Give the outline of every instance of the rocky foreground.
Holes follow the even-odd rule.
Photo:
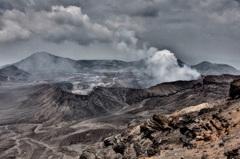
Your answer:
[[[133,159],[137,158],[146,159],[193,159],[191,158],[200,159],[211,159],[215,158],[224,159],[240,159],[240,80],[235,80],[231,85],[229,96],[229,98],[218,100],[211,102],[203,103],[199,105],[188,107],[168,115],[155,114],[152,118],[147,120],[143,124],[132,126],[131,124],[123,133],[104,139],[103,142],[98,143],[85,149],[79,159]]]

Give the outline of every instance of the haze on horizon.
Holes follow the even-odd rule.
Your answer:
[[[177,2],[173,0],[137,0],[129,1],[123,0],[119,1],[115,0],[70,0],[66,1],[62,0],[0,0],[0,66],[16,62],[30,55],[35,52],[45,51],[58,56],[68,57],[74,59],[118,59],[127,61],[136,60],[144,56],[137,56],[116,48],[115,44],[119,42],[117,32],[123,28],[129,30],[130,38],[125,41],[128,44],[137,43],[132,47],[156,47],[158,50],[167,49],[171,50],[178,58],[189,64],[196,64],[202,61],[206,61],[229,64],[239,69],[240,47],[239,43],[240,39],[240,2],[237,0],[186,0],[181,2]],[[120,35],[123,39],[127,37]]]

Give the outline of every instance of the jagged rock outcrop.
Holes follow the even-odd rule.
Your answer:
[[[229,95],[232,99],[239,98],[240,98],[240,80],[238,79],[239,80],[235,80],[231,83],[230,87],[230,91]]]
[[[209,75],[204,77],[203,79],[203,83],[206,84],[217,84],[215,83],[222,84],[229,84],[234,80],[240,79],[240,75],[235,75],[226,74],[222,75]]]
[[[89,147],[85,149],[80,157],[80,159],[126,159],[134,159],[139,158],[143,159],[149,157],[149,159],[171,159],[180,158],[184,159],[199,158],[228,158],[226,159],[240,158],[239,150],[240,148],[240,100],[232,100],[222,99],[211,102],[185,108],[170,114],[165,115],[159,114],[155,114],[152,118],[147,120],[142,124],[132,127],[130,127],[121,134],[107,138],[102,142]],[[230,94],[236,92],[236,88],[240,88],[238,85],[240,81],[234,81],[231,85]],[[235,88],[233,92],[233,84]]]
[[[162,97],[172,95],[185,90],[189,89],[193,89],[193,88],[198,86],[201,85],[202,81],[200,80],[195,80],[193,81],[184,81],[168,82],[160,84],[157,85],[146,89],[129,89],[129,90],[126,94],[126,102],[130,104],[135,103],[147,98]]]

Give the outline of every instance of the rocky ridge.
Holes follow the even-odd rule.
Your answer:
[[[134,116],[140,116],[144,112],[149,111],[149,113],[156,111],[167,113],[172,113],[172,112],[185,107],[223,98],[229,94],[225,91],[229,89],[229,82],[234,79],[239,78],[238,76],[225,75],[223,76],[208,76],[203,78],[203,79],[191,81],[181,81],[164,83],[145,89],[135,89],[120,87],[95,87],[89,94],[84,95],[73,94],[64,90],[71,87],[68,83],[50,84],[52,85],[45,84],[34,87],[34,89],[30,91],[29,96],[21,105],[18,109],[24,110],[27,109],[24,117],[19,117],[17,123],[27,122],[31,121],[32,123],[37,122],[52,122],[57,123],[63,121],[82,120],[99,116],[110,115],[116,112],[120,112],[117,114],[124,114]],[[178,103],[174,102],[178,99]]]
[[[230,98],[222,99],[193,106],[182,109],[171,114],[156,114],[142,124],[135,126],[131,126],[122,133],[115,136],[104,139],[103,142],[98,143],[85,149],[79,159],[133,159],[137,158],[146,159],[166,159],[164,158],[173,159],[177,158],[186,159],[196,158],[203,159],[218,158],[235,159],[240,158],[240,101],[239,97],[240,93],[239,80],[236,80],[231,83],[230,94]]]
[[[18,67],[12,66],[7,66],[1,69],[0,70],[0,81],[14,81],[18,80],[19,82],[19,80],[23,81],[27,80],[30,76],[30,74],[22,70],[17,68]]]
[[[240,72],[240,71],[233,67],[229,65],[225,64],[221,64],[211,63],[207,61],[204,61],[196,65],[190,66],[193,68],[197,70],[203,75],[213,75],[230,74],[239,74]]]

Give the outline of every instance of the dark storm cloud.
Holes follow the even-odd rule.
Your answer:
[[[154,17],[158,16],[158,14],[160,7],[160,2],[152,0],[143,0],[131,1],[131,2],[123,0],[123,1],[120,2],[119,11],[125,14],[127,14],[131,16],[135,16],[150,17]]]
[[[72,6],[81,6],[81,2],[78,0],[43,0],[8,0],[1,0],[0,3],[0,8],[3,9],[15,9],[25,11],[23,10],[28,9],[30,8],[36,10],[50,10],[51,8],[51,6],[60,5],[65,6],[63,7]]]
[[[173,0],[134,0],[130,1],[126,0],[46,0],[0,0],[0,42],[5,43],[10,43],[13,41],[30,40],[33,38],[41,39],[47,43],[50,41],[55,43],[72,42],[82,45],[94,44],[90,47],[94,47],[95,42],[105,43],[110,45],[115,39],[115,34],[118,29],[124,27],[134,31],[139,38],[138,43],[148,43],[149,46],[153,46],[159,48],[169,48],[176,53],[181,58],[187,62],[192,63],[200,62],[200,60],[215,59],[224,57],[229,58],[233,56],[240,58],[238,54],[240,47],[238,43],[240,39],[240,9],[238,0],[183,0],[179,1]],[[227,52],[230,56],[223,55]]]
[[[13,9],[13,5],[12,7],[11,3],[7,2],[9,1],[4,0],[2,1],[0,1],[0,9],[3,10],[9,9]]]
[[[2,37],[0,41],[6,41],[31,38],[32,35],[36,35],[41,36],[45,39],[58,43],[66,40],[75,41],[80,44],[88,44],[92,41],[98,41],[103,42],[110,41],[111,29],[123,26],[128,27],[134,30],[143,37],[151,41],[158,41],[152,38],[147,35],[156,34],[160,36],[171,31],[173,35],[167,37],[175,39],[174,34],[179,34],[178,31],[185,33],[194,30],[203,34],[224,34],[224,27],[229,24],[231,31],[238,31],[237,27],[239,24],[239,6],[238,2],[231,0],[204,0],[200,1],[192,0],[177,1],[171,0],[137,0],[131,1],[123,0],[119,1],[115,0],[100,0],[98,1],[88,0],[19,0],[1,0],[0,6],[3,11],[0,19]],[[88,20],[78,19],[77,16],[86,16]],[[57,7],[58,9],[54,11],[52,7]],[[79,9],[76,15],[74,9]],[[4,35],[8,39],[4,40]],[[147,17],[154,17],[150,19]]]
[[[105,27],[99,24],[93,22],[89,19],[88,15],[82,13],[81,7],[71,6],[66,7],[62,6],[52,6],[50,11],[45,11],[47,10],[35,11],[30,9],[26,9],[25,12],[16,9],[10,10],[6,10],[1,17],[2,17],[0,21],[4,25],[0,31],[0,42],[9,42],[17,40],[24,40],[29,39],[33,36],[38,36],[51,41],[58,43],[66,41],[73,41],[83,45],[86,45],[90,43],[95,41],[104,42],[110,41],[112,32]]]

